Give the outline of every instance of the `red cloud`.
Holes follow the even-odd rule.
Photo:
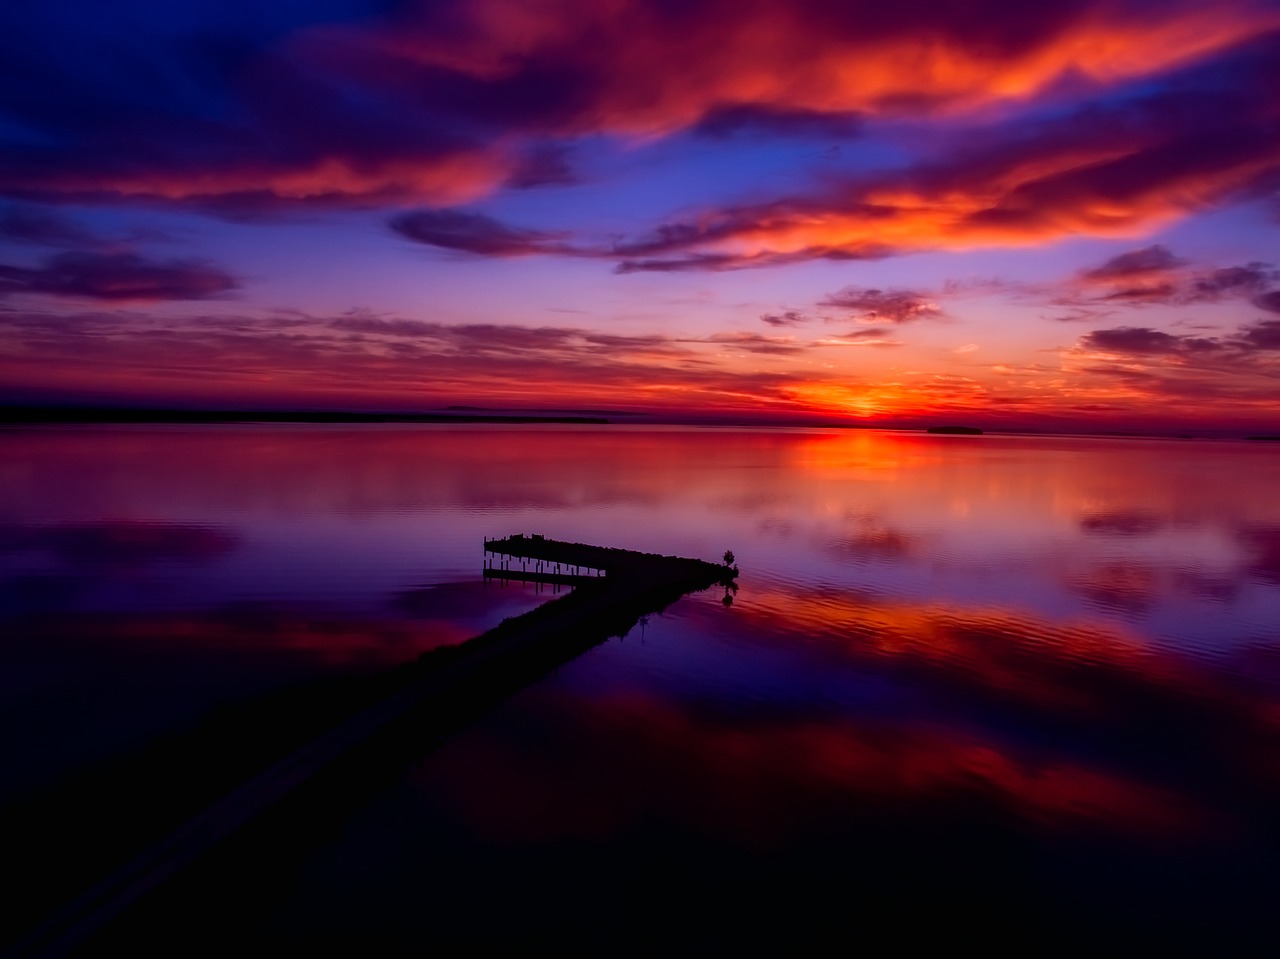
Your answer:
[[[213,45],[206,36],[180,47],[186,59],[156,65],[155,73],[185,81],[157,91],[135,82],[80,74],[62,50],[38,51],[26,64],[25,91],[12,93],[14,125],[35,135],[7,145],[0,163],[0,188],[16,194],[155,199],[198,203],[244,212],[297,203],[464,202],[506,187],[571,180],[561,149],[564,139],[600,133],[645,138],[688,130],[723,137],[745,132],[847,138],[869,119],[925,114],[955,116],[998,105],[1024,103],[1047,91],[1095,89],[1158,76],[1237,48],[1280,25],[1280,11],[1247,0],[1151,5],[1138,0],[1034,5],[1004,0],[920,6],[857,0],[766,0],[748,5],[722,0],[655,5],[644,0],[481,0],[419,5],[363,23],[298,29],[270,42],[246,42],[239,56],[194,61],[192,51]],[[702,268],[777,262],[777,256],[867,255],[867,250],[994,242],[1073,231],[1116,232],[1212,198],[1248,178],[1258,152],[1197,167],[1116,204],[1071,177],[1152,149],[1138,128],[1127,142],[1082,142],[1053,156],[1025,156],[956,192],[911,179],[852,185],[733,229],[731,249],[699,249]],[[636,260],[632,269],[676,269],[660,256]],[[1176,156],[1197,153],[1170,142]]]
[[[364,80],[391,88],[429,87],[441,73],[466,78],[454,84],[463,108],[562,133],[600,132],[653,135],[695,126],[721,134],[753,124],[826,128],[842,115],[958,110],[999,101],[1024,99],[1067,79],[1107,83],[1161,72],[1242,42],[1280,23],[1280,14],[1240,2],[1208,10],[1184,3],[1160,8],[1097,2],[1033,5],[987,0],[961,6],[929,5],[926,16],[916,5],[887,5],[866,0],[768,0],[745,7],[730,0],[706,0],[669,6],[626,0],[601,4],[584,0],[480,0],[465,7],[421,8],[356,37],[335,31],[311,41]]]

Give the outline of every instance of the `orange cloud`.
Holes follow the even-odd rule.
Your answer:
[[[1159,73],[1225,49],[1280,25],[1280,12],[1247,1],[1210,9],[1186,2],[1151,8],[1099,3],[1026,9],[1000,0],[921,12],[866,2],[763,2],[747,7],[721,0],[665,8],[635,0],[548,0],[532,4],[518,0],[485,0],[438,16],[411,17],[360,38],[368,57],[428,70],[456,71],[481,84],[496,85],[525,78],[536,82],[561,69],[578,77],[577,108],[543,117],[546,127],[562,133],[608,132],[639,136],[666,134],[692,126],[721,105],[753,104],[801,111],[892,115],[923,110],[955,112],[1002,101],[1027,99],[1064,80],[1106,84]]]
[[[1007,142],[994,149],[963,154],[945,164],[838,184],[822,192],[752,206],[730,207],[664,226],[650,236],[619,246],[614,252],[623,259],[620,272],[737,269],[809,259],[877,259],[896,254],[932,250],[958,251],[999,246],[1032,246],[1078,234],[1108,237],[1131,237],[1223,201],[1237,191],[1248,191],[1280,168],[1280,136],[1245,136],[1243,128],[1257,121],[1239,117],[1240,126],[1223,132],[1207,121],[1202,131],[1133,130],[1117,115],[1110,129],[1087,130],[1083,116],[1050,129],[1037,141]],[[1078,136],[1094,143],[1063,143]]]
[[[386,201],[457,205],[511,186],[528,186],[571,179],[555,141],[602,133],[640,140],[689,130],[716,137],[741,128],[858,136],[860,118],[985,115],[1063,90],[1103,91],[1219,57],[1280,26],[1280,10],[1252,0],[1225,0],[1221,4],[1114,2],[1030,5],[1003,0],[919,7],[862,0],[766,0],[748,5],[722,0],[657,5],[639,0],[479,0],[473,3],[423,5],[363,23],[302,27],[189,80],[204,97],[174,105],[177,94],[81,77],[65,55],[29,78],[31,88],[73,89],[74,97],[50,96],[18,120],[47,135],[16,142],[0,162],[0,189],[40,195],[159,199],[258,209],[280,204]],[[859,201],[899,210],[890,221],[811,210],[756,235],[740,230],[734,255],[827,248],[855,253],[876,246],[927,245],[952,219],[991,208],[991,200],[1080,166],[1118,160],[1126,150],[1085,143],[1077,151],[1029,160],[988,184],[992,192],[956,197],[885,185]],[[1054,213],[1055,229],[1132,229],[1134,218],[1099,198],[1070,217]],[[1176,192],[1153,190],[1145,218],[1175,212],[1240,179],[1238,169],[1216,184]],[[1005,234],[995,222],[966,231],[969,242],[992,242]],[[184,61],[166,65],[178,76],[192,68]]]

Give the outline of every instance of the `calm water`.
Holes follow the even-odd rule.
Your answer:
[[[674,933],[716,944],[798,939],[895,917],[904,932],[1032,928],[1032,946],[1081,929],[1257,941],[1269,937],[1277,881],[1280,711],[1280,449],[1249,443],[708,429],[278,426],[19,430],[0,433],[0,688],[4,800],[31,793],[80,766],[126,752],[223,704],[345,670],[377,668],[476,633],[547,598],[533,589],[483,586],[481,539],[516,532],[713,559],[732,548],[743,573],[732,606],[718,592],[695,595],[570,664],[422,758],[317,843],[255,921],[254,935],[294,942],[374,939],[418,946],[539,939],[597,948],[664,943]]]

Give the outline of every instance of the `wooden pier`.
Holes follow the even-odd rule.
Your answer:
[[[638,579],[669,584],[688,583],[688,592],[723,583],[737,574],[730,567],[700,560],[554,540],[538,534],[516,534],[503,538],[484,540],[484,576],[488,579],[516,580],[585,586],[601,579]]]

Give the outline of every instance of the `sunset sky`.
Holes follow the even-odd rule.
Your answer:
[[[994,428],[1280,432],[1280,2],[941,0],[279,0],[273,3],[8,0],[0,10],[0,402],[413,411],[453,406],[637,411],[684,420],[813,421],[893,425],[958,422]]]

